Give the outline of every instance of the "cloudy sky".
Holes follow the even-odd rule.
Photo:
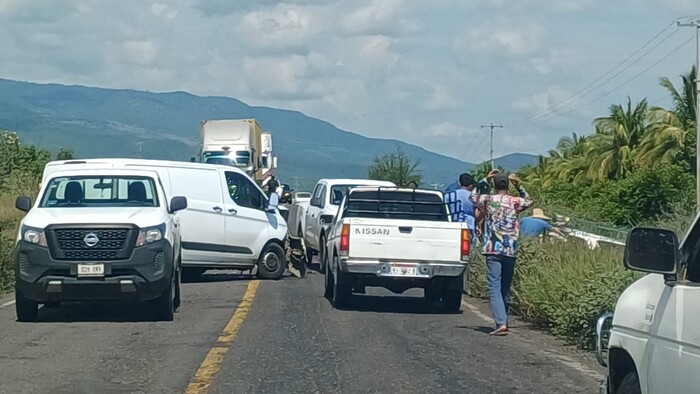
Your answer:
[[[658,86],[658,77],[666,75],[674,78],[690,69],[694,59],[694,30],[673,25],[677,17],[700,14],[699,0],[296,0],[179,0],[155,2],[143,0],[0,0],[0,78],[158,91],[184,90],[199,95],[223,95],[237,98],[249,104],[295,109],[363,135],[401,139],[440,153],[474,162],[488,158],[488,132],[479,125],[494,121],[506,126],[496,131],[495,155],[519,152],[541,153],[554,146],[559,137],[573,132],[591,133],[591,119],[605,114],[610,103],[647,97],[652,104],[668,105],[667,93]]]

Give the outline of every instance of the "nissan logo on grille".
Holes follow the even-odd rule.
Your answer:
[[[83,238],[83,242],[89,247],[92,247],[96,245],[100,240],[99,239],[95,233],[89,233]]]

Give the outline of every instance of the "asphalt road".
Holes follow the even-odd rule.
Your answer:
[[[398,297],[379,289],[368,289],[370,294],[357,297],[349,310],[334,310],[322,296],[322,275],[314,274],[302,279],[288,278],[278,281],[252,281],[247,278],[214,272],[206,274],[200,282],[183,284],[183,304],[174,322],[149,322],[146,310],[140,306],[107,303],[67,305],[57,309],[45,309],[40,312],[41,323],[16,323],[13,305],[0,307],[0,393],[200,393],[331,393],[379,392],[404,393],[444,392],[466,393],[592,393],[597,391],[597,373],[591,356],[573,353],[544,335],[516,325],[509,337],[488,337],[490,327],[482,304],[470,301],[459,315],[436,312],[436,306],[424,302],[418,290],[413,297]]]

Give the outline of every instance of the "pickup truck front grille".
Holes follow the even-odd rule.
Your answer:
[[[129,258],[135,245],[136,229],[128,227],[114,228],[68,228],[62,227],[47,230],[50,251],[53,257],[58,260],[85,261],[96,261],[117,260]]]

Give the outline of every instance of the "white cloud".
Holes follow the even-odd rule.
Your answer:
[[[427,131],[429,137],[434,137],[443,138],[445,137],[450,138],[461,137],[465,135],[466,129],[463,127],[458,126],[451,122],[443,122],[430,126]]]
[[[557,86],[550,86],[545,91],[526,97],[522,97],[515,101],[513,108],[523,111],[534,113],[548,112],[553,109],[558,109],[558,105],[566,100],[569,105],[572,100],[567,100],[573,94]]]
[[[501,57],[517,57],[530,56],[539,52],[543,47],[546,31],[544,26],[539,22],[516,23],[504,20],[499,22],[495,21],[486,23],[466,31],[456,42],[455,47],[458,52],[463,53],[482,55],[483,54]]]
[[[340,18],[339,25],[340,29],[347,34],[354,35],[371,35],[380,34],[393,35],[410,26],[410,25],[402,16],[403,12],[407,7],[405,0],[372,0],[363,7],[352,10]]]
[[[275,6],[246,14],[239,25],[235,30],[238,38],[248,49],[286,52],[290,50],[297,50],[307,47],[311,38],[323,29],[324,21],[322,17],[318,17],[310,10],[299,6],[280,4]]]
[[[530,62],[537,71],[542,74],[551,74],[559,68],[572,66],[580,63],[584,63],[585,61],[584,57],[576,50],[569,48],[549,48],[546,54],[534,57],[530,59]]]

